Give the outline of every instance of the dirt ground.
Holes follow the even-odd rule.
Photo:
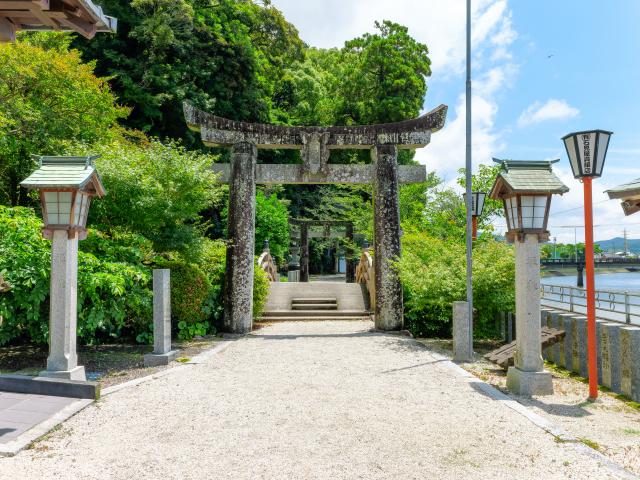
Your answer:
[[[587,445],[601,452],[623,467],[640,476],[640,406],[606,390],[601,390],[597,402],[588,402],[588,385],[585,380],[565,370],[557,368],[551,363],[545,366],[553,374],[554,395],[541,397],[527,398],[510,395],[520,403],[528,407],[567,431]],[[460,365],[481,379],[508,394],[506,387],[506,371],[481,357],[494,346],[491,342],[480,342],[474,345],[475,362]],[[430,349],[450,358],[452,357],[452,340],[417,339]]]
[[[78,363],[85,366],[88,379],[100,382],[101,389],[160,371],[172,366],[144,367],[143,356],[153,350],[153,346],[124,344],[103,344],[105,345],[81,347],[78,352]],[[46,347],[26,345],[0,348],[0,373],[9,374],[37,375],[46,365],[47,351]],[[174,343],[173,348],[181,351],[174,362],[183,362],[201,352],[214,346],[222,338],[215,336],[208,336],[188,341]]]

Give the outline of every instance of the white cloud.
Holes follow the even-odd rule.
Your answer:
[[[565,120],[576,117],[580,113],[579,109],[571,106],[564,100],[550,99],[543,104],[537,101],[530,105],[520,116],[518,120],[518,126],[522,127],[550,120]]]
[[[465,84],[466,10],[464,1],[438,0],[319,0],[273,0],[273,4],[299,29],[301,38],[311,45],[324,48],[341,47],[344,41],[374,30],[374,21],[386,19],[406,25],[412,36],[429,47],[433,73],[428,83],[448,90],[447,95],[455,99],[455,105],[450,105],[447,123],[444,129],[434,134],[430,145],[417,152],[416,159],[448,180],[464,165],[465,151]],[[512,24],[508,0],[473,0],[472,5],[473,87],[472,111],[473,117],[473,163],[486,163],[504,147],[499,132],[494,131],[498,110],[498,95],[511,84],[517,72],[517,67],[513,62],[510,48],[517,36]],[[430,105],[425,110],[429,110],[436,105]]]

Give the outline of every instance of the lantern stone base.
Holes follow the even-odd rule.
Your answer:
[[[552,377],[550,373],[545,371],[531,372],[523,371],[515,367],[509,367],[507,375],[507,387],[510,392],[516,395],[525,396],[532,396],[553,395],[553,390]]]
[[[166,353],[160,354],[151,353],[144,355],[144,367],[150,367],[167,365],[177,357],[179,352],[177,350],[173,350]]]
[[[73,380],[86,381],[86,377],[85,370],[84,366],[78,366],[70,370],[60,370],[56,371],[52,370],[44,370],[40,372],[39,376],[42,377],[55,378],[60,379]]]

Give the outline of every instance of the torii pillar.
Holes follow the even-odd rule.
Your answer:
[[[376,287],[375,328],[382,330],[399,330],[403,328],[403,296],[402,287],[398,276],[391,263],[400,258],[400,225],[397,164],[397,149],[395,145],[378,145],[371,150],[375,167],[374,200],[374,262],[376,275],[375,282]]]
[[[185,120],[192,130],[199,131],[204,145],[216,147],[231,147],[233,152],[231,164],[213,164],[213,170],[221,176],[220,180],[230,184],[227,271],[225,279],[225,328],[231,332],[242,333],[252,328],[252,309],[255,221],[255,184],[368,184],[374,186],[376,297],[375,327],[382,330],[398,330],[403,328],[403,305],[401,284],[392,264],[400,256],[400,227],[398,189],[400,183],[418,183],[426,181],[426,168],[422,165],[397,165],[397,148],[414,149],[426,146],[430,142],[431,133],[443,128],[448,108],[444,104],[419,118],[388,124],[340,127],[296,127],[238,122],[209,114],[184,103]],[[261,148],[301,149],[302,164],[256,164],[257,152]],[[373,161],[370,165],[341,165],[328,163],[331,149],[371,149]],[[303,250],[302,257],[308,254]]]

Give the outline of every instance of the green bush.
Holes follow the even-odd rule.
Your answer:
[[[199,250],[195,255],[198,265],[208,278],[210,285],[209,295],[205,303],[204,310],[212,324],[218,328],[222,328],[222,323],[224,308],[224,286],[226,266],[226,246],[224,241],[204,239],[201,243]],[[253,308],[254,319],[261,315],[269,290],[269,281],[266,273],[256,265],[254,269]]]
[[[268,296],[270,282],[265,271],[259,268],[256,263],[254,270],[253,302],[253,314],[254,318],[258,318],[261,315]]]
[[[126,263],[123,258],[139,258],[140,251],[109,239],[97,233],[90,232],[89,243],[99,243],[104,251],[99,256],[83,251],[79,251],[78,290],[78,337],[82,343],[92,344],[123,337],[133,337],[150,328],[152,312],[151,271],[138,262]],[[4,323],[0,328],[0,345],[19,340],[45,344],[48,336],[51,242],[41,236],[42,222],[31,209],[18,207],[10,208],[0,206],[0,271],[12,287],[10,291],[0,296],[0,313],[4,318]]]
[[[466,283],[465,245],[450,239],[444,240],[419,233],[408,233],[403,236],[403,254],[398,264],[399,274],[404,286],[405,316],[407,327],[413,334],[421,336],[451,336],[452,301],[465,300]],[[474,261],[473,283],[474,289],[474,306],[477,311],[474,329],[477,336],[482,337],[494,335],[494,321],[499,312],[514,310],[514,287],[515,273],[512,250],[507,246],[493,240],[484,240],[476,242],[473,253]]]
[[[148,140],[143,136],[136,141],[115,134],[110,142],[87,146],[79,145],[67,151],[72,154],[98,154],[102,156],[95,162],[108,194],[90,207],[89,222],[107,233],[124,230],[142,235],[151,240],[155,250],[159,252],[177,251],[187,255],[201,237],[201,212],[211,207],[219,197],[222,187],[215,182],[215,176],[210,167],[215,157],[186,150],[175,142],[162,143],[157,140]]]

